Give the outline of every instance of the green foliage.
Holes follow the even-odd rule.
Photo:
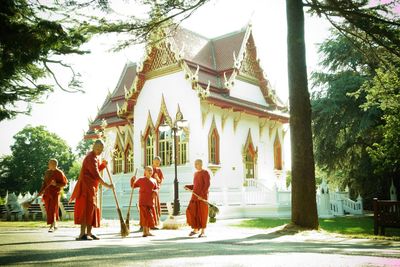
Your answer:
[[[13,192],[24,192],[28,191],[33,192],[39,190],[42,183],[44,173],[47,168],[49,158],[56,158],[59,163],[59,168],[66,173],[68,173],[75,159],[74,155],[64,140],[63,140],[55,134],[47,131],[44,126],[33,127],[27,126],[14,136],[15,143],[11,147],[12,155],[3,157],[0,162],[0,194],[4,194],[6,190]]]
[[[13,118],[20,113],[29,114],[31,103],[40,101],[42,96],[53,91],[53,86],[44,82],[44,78],[49,76],[53,78],[57,85],[65,91],[78,91],[80,84],[78,80],[79,74],[74,72],[72,68],[61,60],[59,56],[71,54],[80,54],[85,53],[78,48],[88,40],[88,35],[70,18],[70,14],[62,12],[56,4],[41,5],[39,1],[15,0],[3,0],[0,6],[0,120]],[[56,65],[63,66],[71,72],[71,79],[67,89],[59,83],[52,68]],[[26,107],[20,104],[25,101]]]
[[[400,36],[399,31],[400,21],[399,16],[395,9],[400,5],[398,0],[375,1],[380,3],[373,3],[369,0],[331,0],[327,1],[323,0],[304,0],[306,6],[310,7],[310,13],[325,17],[332,25],[336,29],[343,35],[349,38],[356,38],[362,41],[362,46],[358,46],[361,52],[363,46],[369,46],[374,49],[378,48],[398,57],[400,56],[400,50],[398,49],[400,45]],[[370,54],[367,56],[379,60],[380,53],[376,54]]]
[[[363,55],[367,53],[373,53],[367,47],[362,54],[357,47],[363,45],[361,40],[348,38],[334,31],[333,36],[321,45],[320,51],[323,55],[322,66],[327,72],[319,72],[312,75],[314,86],[320,88],[312,96],[313,126],[315,159],[318,166],[321,170],[327,172],[329,180],[341,188],[348,185],[355,196],[359,193],[369,201],[372,197],[384,197],[387,184],[387,177],[374,175],[375,167],[369,154],[369,149],[382,138],[382,132],[380,126],[382,122],[382,110],[375,106],[368,109],[361,108],[368,96],[366,90],[360,90],[364,84],[372,80],[375,74],[375,67],[379,63]]]
[[[346,235],[350,237],[361,238],[371,238],[392,239],[399,240],[400,236],[400,229],[387,228],[387,236],[379,236],[381,237],[374,236],[374,232],[373,217],[367,216],[347,216],[345,217],[337,217],[326,219],[319,218],[319,224],[321,229],[330,233],[334,233]],[[235,226],[250,228],[256,228],[267,229],[272,228],[286,224],[291,222],[289,219],[279,219],[271,218],[267,219],[263,218],[244,220]]]
[[[382,138],[373,144],[368,148],[368,152],[372,159],[375,167],[375,173],[382,175],[388,175],[395,180],[394,181],[397,187],[399,186],[400,172],[400,159],[399,155],[400,147],[400,72],[399,68],[391,64],[377,69],[375,77],[361,88],[367,92],[366,103],[362,107],[367,111],[371,109],[378,108],[383,112],[380,128],[383,134]]]
[[[77,161],[74,161],[68,172],[68,175],[67,175],[70,180],[78,180],[80,172],[82,166],[81,162]]]
[[[76,148],[76,151],[78,158],[82,158],[83,157],[90,151],[91,151],[93,145],[95,141],[94,139],[82,139],[78,144]]]
[[[255,219],[247,219],[242,221],[237,225],[236,226],[248,228],[260,228],[265,229],[277,227],[286,224],[290,223],[290,219],[270,218],[269,219],[263,218],[257,218]]]
[[[116,42],[115,50],[120,50],[135,44],[141,44],[147,42],[158,42],[166,36],[161,30],[166,30],[167,35],[173,34],[178,24],[192,15],[191,14],[210,0],[161,0],[157,1],[149,0],[136,0],[135,3],[145,10],[148,10],[147,14],[124,16],[120,19],[118,18],[111,20],[107,19],[102,16],[92,16],[89,24],[84,27],[87,32],[94,34],[98,34],[117,33],[125,36]],[[84,5],[91,4],[92,0],[85,0]],[[107,7],[102,9],[107,12],[110,11]],[[107,3],[109,1],[98,1]]]

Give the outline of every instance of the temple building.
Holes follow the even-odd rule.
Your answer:
[[[281,216],[290,212],[290,192],[286,187],[286,170],[291,167],[285,164],[284,145],[287,133],[289,118],[287,108],[277,96],[266,77],[257,57],[257,51],[252,32],[251,24],[241,30],[211,39],[180,27],[168,34],[160,41],[148,43],[142,60],[137,63],[127,63],[124,68],[114,91],[107,96],[95,119],[91,121],[85,138],[97,138],[103,126],[106,143],[105,153],[110,163],[119,199],[125,209],[128,204],[130,191],[129,180],[137,167],[139,176],[143,174],[143,167],[150,164],[155,155],[161,156],[165,180],[160,193],[161,202],[172,202],[174,198],[174,133],[172,128],[176,128],[176,142],[179,188],[179,196],[183,212],[191,196],[183,190],[183,185],[192,183],[195,159],[200,158],[211,175],[210,201],[220,206],[221,217],[268,216]],[[104,190],[102,196],[103,217],[116,217],[114,200],[110,190]]]

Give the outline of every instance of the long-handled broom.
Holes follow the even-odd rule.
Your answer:
[[[130,220],[130,211],[132,203],[134,188],[132,188],[131,191],[129,204],[126,218],[125,223],[128,229],[129,231],[130,229],[130,224],[129,226]],[[136,168],[134,176],[138,175],[137,174],[138,169]]]
[[[51,184],[50,181],[47,181],[47,184],[43,190],[42,190],[33,198],[32,199],[25,202],[21,203],[21,206],[23,206],[23,208],[28,209],[37,198],[39,197],[40,193],[44,193]],[[46,179],[50,178],[49,174],[50,174],[49,170],[47,170],[45,174],[45,182],[46,180]]]
[[[219,208],[215,205],[211,203],[204,199],[201,200],[206,203],[207,203],[210,209],[210,211],[211,209],[213,213],[214,211],[214,214],[218,214],[219,212]],[[189,191],[194,195],[199,198],[201,197],[198,194],[194,193],[194,191],[188,188],[184,188]]]
[[[127,237],[129,234],[129,230],[126,225],[124,221],[117,197],[117,195],[114,186],[112,188],[112,189],[116,203],[118,216],[119,216],[121,229],[121,236],[123,237]],[[106,170],[109,177],[109,178],[111,185],[114,185],[113,182],[112,177],[109,170],[107,166],[106,165]]]

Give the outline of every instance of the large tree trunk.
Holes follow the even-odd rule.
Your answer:
[[[310,96],[308,90],[306,62],[305,56],[304,29],[304,17],[302,0],[286,0],[288,37],[287,36],[288,52],[288,67],[289,89],[290,117],[290,132],[292,152],[292,222],[297,225],[302,227],[314,229],[318,228],[318,219],[316,203],[316,189],[313,150],[311,126],[311,111]]]

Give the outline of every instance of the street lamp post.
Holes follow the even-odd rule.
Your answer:
[[[174,138],[174,176],[175,174],[174,181],[174,201],[173,216],[178,216],[180,213],[179,187],[179,184],[177,172],[178,159],[177,150],[178,142],[177,138],[181,133],[183,129],[187,127],[187,121],[183,120],[183,116],[179,113],[179,117],[177,113],[177,117],[171,128],[169,124],[163,124],[159,127],[160,131],[165,131],[172,130],[172,131]]]
[[[177,127],[173,127],[172,129],[174,136],[174,175],[175,173],[174,182],[174,203],[173,216],[175,216],[179,215],[180,211],[179,189],[179,182],[177,176],[177,135],[178,129]]]

